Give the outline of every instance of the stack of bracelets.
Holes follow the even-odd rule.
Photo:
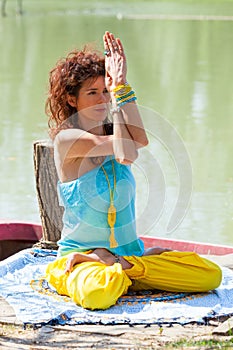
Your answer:
[[[127,82],[124,84],[120,85],[113,89],[113,90],[116,100],[117,107],[119,108],[123,106],[127,103],[133,102],[133,101],[137,100],[135,93],[132,89],[132,88]]]

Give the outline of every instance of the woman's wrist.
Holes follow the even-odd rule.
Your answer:
[[[137,99],[137,98],[134,91],[127,81],[123,84],[119,85],[113,89],[111,91],[112,108],[111,112],[119,112],[120,108],[124,106],[127,103],[135,102]]]
[[[121,77],[123,78],[118,79],[112,83],[111,87],[111,91],[112,91],[118,87],[118,86],[128,84],[127,81],[128,80],[124,77],[125,78]]]

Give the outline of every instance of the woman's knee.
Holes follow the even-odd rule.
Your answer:
[[[190,280],[189,278],[190,286],[190,291],[197,292],[205,292],[216,289],[220,284],[222,279],[222,271],[220,267],[211,261],[207,259],[201,257],[202,261],[201,266],[200,266],[196,268],[192,271],[190,271]]]
[[[107,266],[103,264],[94,262],[83,263],[77,266],[67,279],[67,288],[69,295],[73,301],[84,308],[91,309],[105,309],[115,304],[118,299],[122,294],[126,293],[131,282],[130,280],[124,272],[120,264],[115,264],[111,266]]]
[[[205,271],[207,272],[203,274],[203,277],[201,283],[201,287],[202,291],[206,291],[213,290],[217,288],[218,288],[221,283],[222,279],[222,271],[221,269],[218,265],[214,264],[212,268],[212,269]]]

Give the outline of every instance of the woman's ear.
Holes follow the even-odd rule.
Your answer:
[[[67,94],[67,101],[70,106],[77,108],[77,100],[76,96]]]

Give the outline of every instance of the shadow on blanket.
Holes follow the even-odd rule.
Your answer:
[[[133,324],[151,324],[176,323],[185,324],[191,322],[205,323],[208,319],[223,316],[230,316],[233,312],[233,272],[223,266],[223,280],[221,286],[215,290],[207,293],[175,293],[156,291],[131,292],[119,298],[117,304],[106,310],[92,311],[84,309],[76,305],[67,297],[58,295],[55,290],[51,287],[43,277],[45,270],[47,264],[56,258],[56,251],[33,249],[26,249],[1,262],[0,263],[0,295],[13,307],[18,319],[26,324],[30,323],[39,325],[48,323],[53,324],[120,324],[124,323]]]

